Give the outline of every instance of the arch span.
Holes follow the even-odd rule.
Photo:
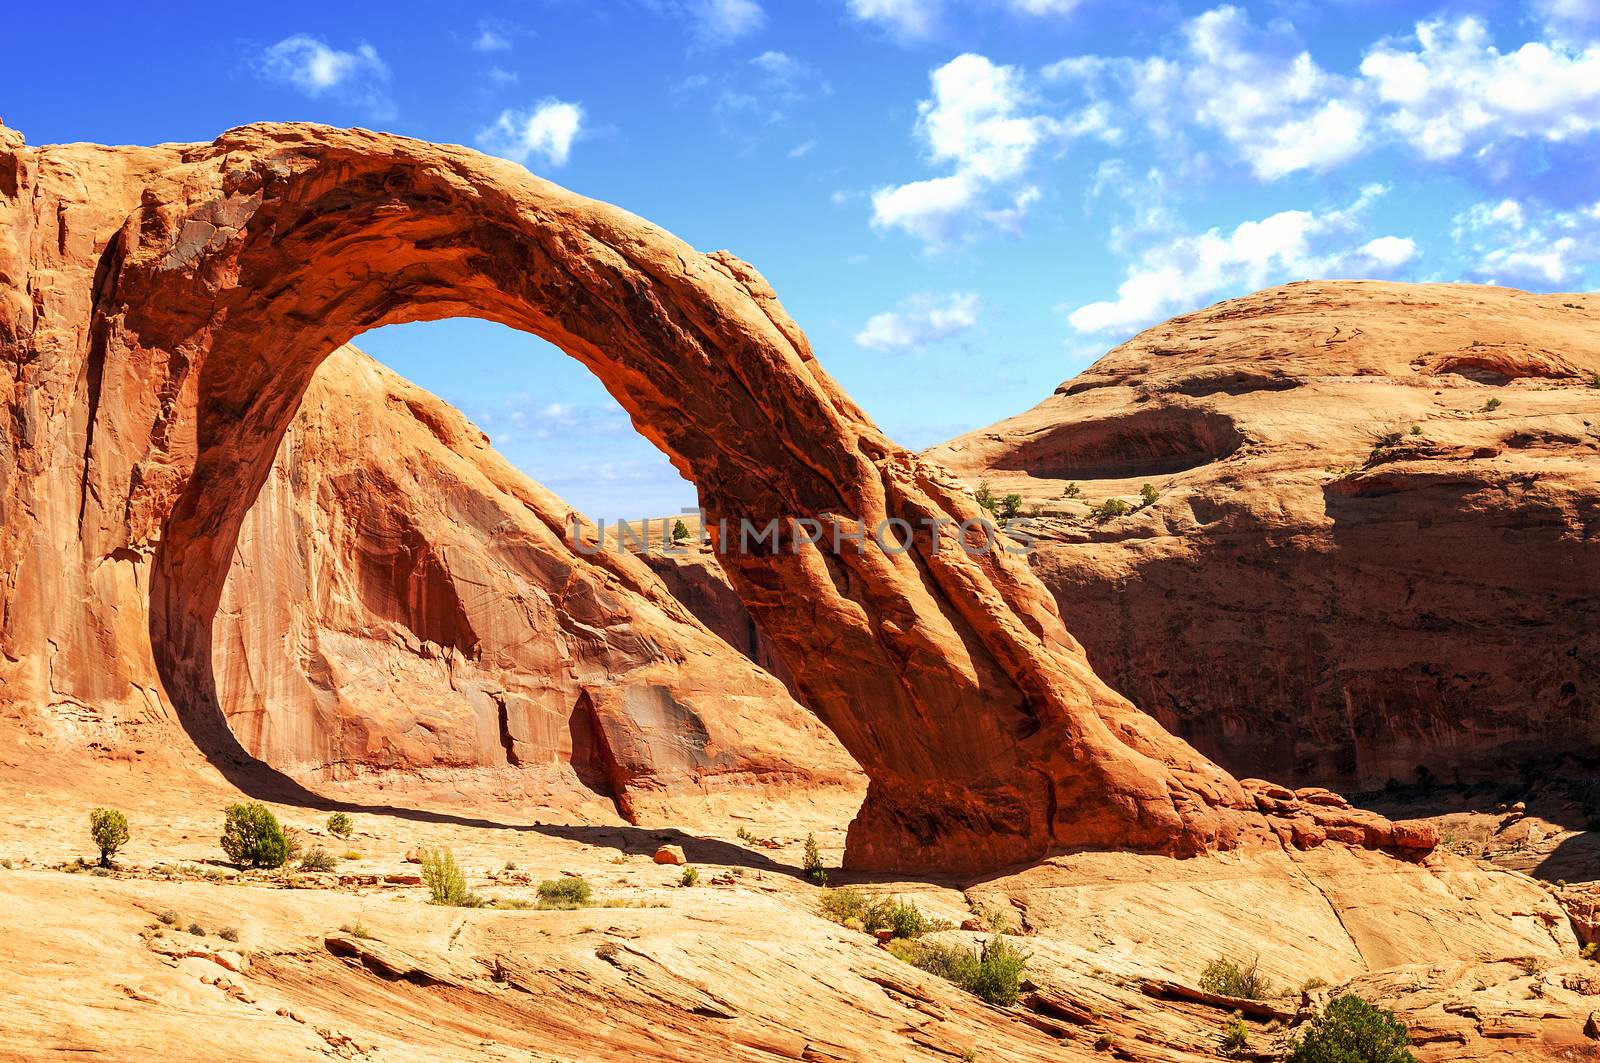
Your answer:
[[[981,511],[955,478],[890,442],[819,366],[803,334],[756,271],[724,251],[704,255],[650,223],[474,152],[373,133],[300,125],[254,125],[231,131],[210,144],[143,150],[134,163],[87,151],[61,161],[128,200],[127,214],[100,256],[87,313],[86,376],[132,386],[153,424],[126,487],[100,476],[95,503],[121,492],[130,530],[154,547],[148,576],[149,650],[172,708],[204,748],[230,745],[210,674],[211,624],[239,526],[319,359],[360,332],[383,324],[455,316],[483,317],[545,338],[590,368],[649,437],[697,487],[709,520],[906,520],[917,532],[903,555],[824,541],[793,552],[728,551],[724,562],[735,588],[785,659],[807,699],[870,776],[869,796],[850,832],[846,860],[857,867],[976,872],[1083,846],[1191,853],[1270,835],[1253,794],[1110,690],[1091,671],[1046,591],[1021,560],[999,551],[971,557],[938,522],[977,518]],[[90,409],[84,476],[103,442]],[[73,393],[102,402],[106,385]]]

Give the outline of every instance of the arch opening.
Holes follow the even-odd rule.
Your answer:
[[[361,332],[390,324],[468,315],[542,337],[589,368],[698,492],[710,519],[901,521],[916,530],[904,554],[817,544],[786,551],[726,551],[722,565],[747,608],[793,671],[797,687],[871,779],[867,800],[850,831],[846,861],[856,866],[964,872],[1005,866],[1064,849],[1102,846],[1184,852],[1237,844],[1243,830],[1261,829],[1239,784],[1100,683],[1024,559],[999,551],[973,556],[948,526],[982,515],[964,485],[889,441],[818,365],[804,336],[757,272],[727,253],[701,254],[641,219],[558,188],[500,160],[395,137],[314,127],[251,126],[175,152],[117,238],[95,325],[115,350],[163,351],[176,384],[165,400],[171,431],[156,443],[164,464],[129,501],[164,516],[150,574],[150,645],[162,686],[189,734],[225,762],[240,754],[221,718],[209,654],[218,600],[241,521],[320,359]]]

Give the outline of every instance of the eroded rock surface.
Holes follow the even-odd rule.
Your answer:
[[[459,411],[346,346],[321,363],[284,438],[259,496],[245,517],[214,625],[213,667],[220,705],[247,752],[298,778],[348,780],[380,773],[435,773],[443,769],[484,770],[480,785],[595,793],[635,818],[662,802],[716,789],[783,791],[856,784],[859,773],[830,733],[775,680],[711,636],[631,554],[583,557],[563,534],[571,508],[508,465]]]
[[[1099,674],[1157,718],[1237,773],[1337,786],[1380,786],[1390,779],[1516,776],[1519,764],[1592,747],[1600,737],[1600,340],[1600,297],[1538,294],[1475,286],[1310,281],[1271,289],[1156,326],[1114,350],[1030,411],[930,450],[928,456],[1001,493],[1016,491],[1043,512],[1034,564]],[[1161,497],[1130,515],[1100,521],[1089,510],[1116,496],[1136,505],[1147,482]]]
[[[803,696],[868,774],[870,785],[846,854],[853,866],[979,871],[1074,847],[1138,848],[1185,854],[1277,838],[1251,792],[1100,681],[1026,562],[1005,552],[965,553],[950,524],[982,515],[962,481],[890,442],[818,365],[804,336],[757,272],[728,253],[702,254],[644,220],[549,184],[502,160],[398,137],[304,125],[249,125],[205,144],[113,149],[82,145],[29,149],[15,132],[0,133],[0,360],[10,377],[0,490],[7,516],[0,554],[7,608],[0,627],[6,702],[81,731],[112,721],[179,722],[213,761],[235,772],[252,763],[226,725],[213,668],[214,623],[243,522],[320,361],[353,336],[384,323],[472,315],[541,335],[586,365],[698,489],[709,520],[905,522],[916,531],[905,554],[840,546],[725,553],[722,562],[742,600],[790,668]],[[1362,827],[1367,845],[1428,844],[1373,817]]]

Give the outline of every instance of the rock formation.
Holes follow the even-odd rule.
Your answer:
[[[204,144],[115,149],[81,145],[29,149],[14,131],[0,131],[0,352],[10,378],[0,475],[0,573],[7,607],[0,621],[0,678],[7,703],[79,720],[178,721],[213,761],[236,773],[250,762],[225,723],[212,662],[215,621],[244,520],[320,361],[355,335],[386,323],[474,315],[542,336],[588,366],[699,492],[710,522],[906,523],[911,546],[904,554],[825,541],[723,554],[733,587],[791,669],[800,692],[870,777],[868,796],[852,828],[846,860],[854,866],[980,871],[1075,847],[1137,848],[1184,854],[1276,837],[1309,846],[1327,836],[1374,846],[1427,847],[1432,837],[1330,804],[1246,788],[1100,682],[1027,562],[1002,550],[962,551],[957,524],[982,515],[962,482],[889,441],[818,365],[805,338],[756,271],[727,253],[701,254],[644,220],[566,191],[499,159],[392,136],[303,125],[249,125]]]
[[[631,555],[609,555],[604,566],[576,552],[562,532],[571,509],[507,464],[460,412],[346,346],[321,363],[281,443],[262,490],[245,517],[213,627],[213,665],[219,704],[247,752],[296,778],[324,781],[448,769],[504,769],[497,784],[601,795],[635,819],[655,805],[722,787],[779,796],[816,785],[854,785],[858,772],[833,737],[772,678],[712,637]]]
[[[1043,510],[1034,564],[1099,674],[1177,733],[1236,772],[1340,786],[1492,774],[1515,777],[1518,762],[1593,748],[1600,735],[1600,297],[1538,294],[1476,286],[1312,282],[1271,289],[1172,320],[1119,346],[1032,410],[928,451],[928,456],[1001,493],[1015,491]],[[1113,496],[1135,503],[1145,482],[1161,497],[1131,515],[1099,521],[1088,510]]]

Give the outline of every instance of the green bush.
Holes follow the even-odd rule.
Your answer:
[[[253,803],[230,805],[225,812],[225,828],[221,840],[221,846],[231,862],[243,867],[277,868],[283,866],[290,858],[290,843],[278,821],[271,811],[261,804]]]
[[[819,846],[813,834],[808,833],[805,840],[803,868],[806,877],[819,886],[826,886],[828,881],[827,873],[822,864]]]
[[[1005,495],[996,506],[994,514],[1002,520],[1010,520],[1016,518],[1021,512],[1023,504],[1022,495],[1015,493]]]
[[[1077,482],[1069,482],[1063,490],[1062,497],[1070,499],[1076,498],[1081,495],[1081,489]]]
[[[675,521],[671,535],[673,543],[677,543],[690,539],[691,533],[683,521],[680,519]]]
[[[983,942],[977,954],[966,946],[916,941],[897,941],[891,945],[891,951],[900,959],[949,980],[991,1004],[1009,1007],[1017,1002],[1028,955],[1009,943],[1004,935],[996,935]]]
[[[748,844],[756,842],[756,837],[748,828],[741,826],[736,832],[736,837],[742,842]]]
[[[1333,999],[1318,1017],[1312,1020],[1304,1037],[1292,1042],[1287,1063],[1416,1063],[1415,1057],[1408,1047],[1410,1040],[1406,1027],[1396,1019],[1393,1012],[1378,1008],[1356,995],[1346,994]]]
[[[1228,1054],[1238,1053],[1248,1048],[1249,1036],[1249,1028],[1239,1015],[1235,1014],[1224,1027],[1220,1042],[1220,1048],[1223,1053]]]
[[[691,866],[685,867],[680,878],[680,885],[684,887],[692,887],[696,885],[699,879],[699,871],[695,868]]]
[[[1159,494],[1152,484],[1146,483],[1141,487],[1140,496],[1140,509],[1154,504],[1159,499]]]
[[[314,846],[301,858],[300,867],[305,871],[330,872],[335,870],[336,866],[335,857],[320,846]]]
[[[112,866],[112,859],[121,847],[127,843],[130,835],[129,826],[125,815],[120,811],[103,808],[95,808],[90,814],[90,829],[92,837],[99,850],[101,867],[108,867]]]
[[[1102,523],[1115,518],[1123,516],[1131,512],[1131,508],[1127,502],[1119,498],[1108,498],[1100,506],[1091,508],[1091,517]]]
[[[1246,966],[1224,957],[1213,961],[1204,969],[1199,980],[1200,988],[1207,993],[1253,1000],[1262,999],[1272,994],[1270,984],[1258,970],[1258,959],[1254,959]]]
[[[341,839],[347,839],[352,835],[354,828],[353,820],[347,814],[341,812],[332,814],[328,819],[326,825],[329,833]]]
[[[988,512],[993,513],[997,510],[999,503],[988,481],[986,480],[981,482],[975,493],[975,500],[980,507]]]
[[[1498,409],[1502,405],[1502,401],[1496,397],[1491,397],[1482,408],[1484,412],[1492,412]]]
[[[422,864],[422,875],[424,883],[429,890],[431,903],[441,905],[463,907],[479,907],[482,903],[479,898],[468,892],[464,874],[449,849],[434,849],[424,853]]]
[[[563,878],[541,882],[537,889],[541,907],[561,909],[572,909],[580,907],[588,903],[592,895],[592,889],[589,883],[581,877],[563,877]]]
[[[951,924],[929,918],[913,903],[894,898],[872,901],[855,888],[830,889],[824,894],[820,906],[821,915],[839,924],[859,924],[859,928],[869,933],[889,928],[897,939],[915,938],[931,931],[950,928]]]

